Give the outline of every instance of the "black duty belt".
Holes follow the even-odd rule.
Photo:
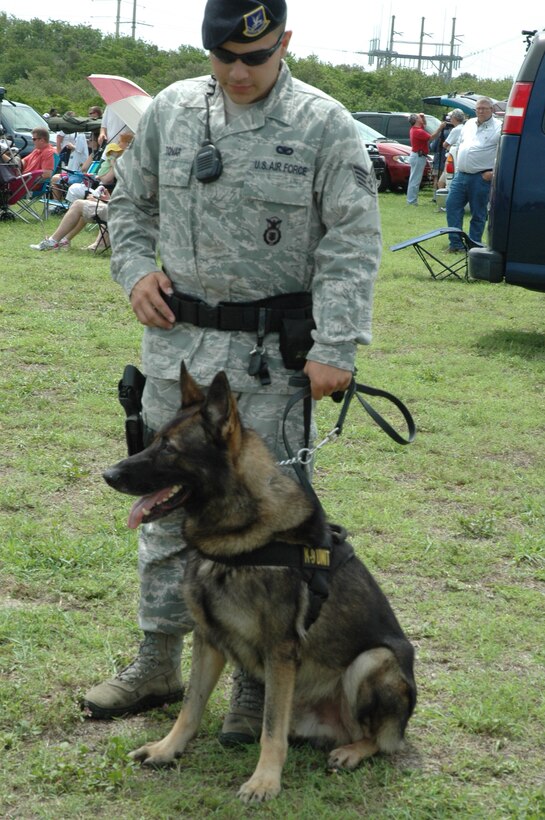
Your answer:
[[[312,298],[309,292],[294,292],[266,298],[250,302],[221,302],[213,306],[202,300],[186,294],[175,293],[171,296],[165,295],[164,299],[176,317],[176,322],[185,322],[198,327],[216,329],[225,331],[270,332],[279,332],[283,319],[307,319],[312,317]]]

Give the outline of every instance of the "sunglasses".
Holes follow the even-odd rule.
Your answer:
[[[284,32],[282,32],[277,41],[271,48],[267,49],[258,50],[240,54],[219,47],[210,50],[210,53],[221,62],[225,64],[231,64],[239,60],[244,64],[248,66],[253,67],[265,64],[281,45]]]

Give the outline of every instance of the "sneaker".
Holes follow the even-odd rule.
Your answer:
[[[453,254],[464,253],[465,251],[466,250],[462,247],[454,247],[450,246],[444,251],[447,253]]]
[[[264,685],[241,669],[236,669],[233,673],[233,684],[229,712],[224,720],[219,740],[222,745],[228,747],[244,744],[249,744],[258,742],[261,734],[263,718],[264,694]]]
[[[41,251],[53,250],[57,250],[60,244],[55,240],[51,238],[47,238],[42,240],[39,244],[31,244],[30,247],[31,249]]]
[[[68,250],[70,247],[70,240],[69,240],[64,237],[59,241],[58,245],[60,250]]]
[[[137,656],[129,665],[114,677],[94,687],[86,693],[80,705],[86,717],[98,719],[108,719],[144,712],[163,705],[182,701],[184,690],[181,677],[180,666],[183,636],[146,632]]]

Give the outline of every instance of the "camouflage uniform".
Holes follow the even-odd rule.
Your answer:
[[[117,165],[118,182],[109,207],[113,276],[129,294],[138,280],[157,268],[157,255],[175,290],[216,304],[220,301],[250,301],[289,292],[312,291],[315,327],[309,359],[352,371],[357,343],[369,344],[373,284],[378,268],[381,244],[375,181],[371,163],[348,111],[334,99],[293,78],[283,62],[278,79],[268,96],[227,123],[222,92],[217,86],[210,95],[210,131],[224,161],[220,179],[203,185],[191,172],[195,153],[205,138],[206,107],[205,93],[213,91],[209,76],[174,83],[158,95],[143,116],[136,138]],[[239,331],[221,331],[179,323],[171,330],[145,328],[141,360],[148,379],[144,396],[144,414],[147,425],[156,430],[179,406],[178,374],[182,358],[198,383],[208,385],[218,370],[224,369],[239,398],[243,421],[261,433],[281,458],[285,455],[279,434],[282,411],[291,388],[279,351],[277,333],[265,336],[271,384],[266,387],[248,373],[249,354],[256,342],[255,334]],[[175,515],[140,528],[141,606],[139,620],[144,631],[181,632],[191,628],[179,590],[184,561],[179,516]],[[294,410],[290,439],[295,450],[302,440],[301,414]]]

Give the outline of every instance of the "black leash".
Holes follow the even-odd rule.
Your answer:
[[[342,402],[340,414],[334,430],[337,437],[341,434],[351,402],[356,397],[364,409],[380,428],[398,444],[405,445],[412,443],[416,435],[416,426],[410,412],[404,403],[394,395],[386,391],[366,385],[357,383],[353,377],[350,384],[345,393],[338,393],[331,396],[335,401]],[[319,504],[320,503],[308,478],[305,467],[310,461],[311,452],[309,448],[311,415],[312,407],[310,383],[306,375],[300,373],[290,379],[290,385],[301,388],[289,398],[284,411],[282,422],[282,432],[284,444],[288,458],[306,492]],[[400,411],[407,425],[408,434],[406,439],[399,433],[364,399],[362,394],[384,398],[394,404]],[[291,410],[300,401],[304,401],[303,413],[304,417],[304,429],[305,447],[295,457],[287,437],[286,424],[288,416]]]

